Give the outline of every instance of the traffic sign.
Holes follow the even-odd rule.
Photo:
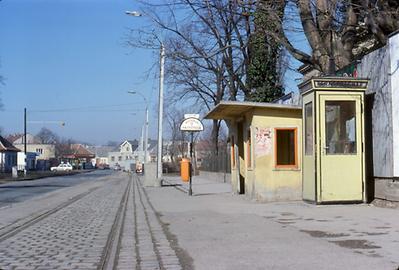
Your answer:
[[[180,130],[182,131],[186,131],[195,132],[203,131],[204,128],[202,122],[197,118],[186,118],[188,119],[184,119],[180,126]]]

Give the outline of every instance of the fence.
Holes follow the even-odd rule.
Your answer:
[[[216,155],[212,153],[208,153],[201,158],[201,164],[199,169],[202,171],[219,172],[230,173],[231,167],[230,159],[230,155],[226,147],[222,147],[224,148],[219,148],[219,151],[217,155]]]

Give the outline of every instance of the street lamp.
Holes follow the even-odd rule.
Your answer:
[[[149,124],[148,109],[148,104],[147,100],[144,95],[139,92],[133,91],[129,91],[126,93],[133,94],[139,94],[144,100],[146,104],[145,113],[145,129],[143,138],[144,140],[143,144],[144,156],[144,163],[148,162],[147,161],[147,157],[148,139],[148,128]]]
[[[160,74],[159,85],[158,118],[158,138],[157,161],[157,179],[160,181],[162,177],[162,140],[163,118],[163,95],[164,69],[165,53],[165,49],[163,43],[158,39],[160,43]],[[130,16],[139,17],[143,15],[139,12],[135,11],[127,11],[124,13]]]

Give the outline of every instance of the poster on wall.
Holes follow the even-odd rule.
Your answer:
[[[257,157],[271,154],[272,148],[272,129],[270,128],[264,128],[256,127],[255,140],[255,154]]]

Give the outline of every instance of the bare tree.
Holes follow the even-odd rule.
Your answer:
[[[71,145],[76,143],[76,141],[72,139],[68,138],[70,139],[61,138],[57,143],[55,146],[55,157],[59,159],[65,156],[67,156],[74,153],[73,152],[71,146]]]
[[[172,114],[172,110],[169,110],[166,114],[166,121],[169,127],[170,133],[171,144],[169,148],[169,153],[171,157],[172,162],[176,164],[176,157],[179,156],[184,156],[185,150],[186,150],[184,142],[188,139],[185,133],[180,131],[180,125],[184,118],[183,113],[176,108],[174,108]]]
[[[259,6],[269,14],[269,21],[275,23],[277,27],[275,31],[270,31],[269,34],[289,51],[293,57],[305,64],[309,65],[325,74],[334,74],[335,71],[347,65],[357,58],[369,51],[384,45],[387,41],[388,35],[399,28],[399,2],[392,0],[373,1],[371,0],[279,0],[275,1],[267,0],[258,0],[263,4]],[[283,21],[276,11],[276,2],[278,7],[284,7],[287,14],[287,7],[293,15],[299,16],[303,31],[311,49],[311,53],[309,54],[295,46],[291,43],[285,30],[284,24],[288,18],[285,16]]]
[[[253,28],[253,22],[249,15],[255,4],[251,0],[245,1],[215,0],[172,0],[160,7],[146,2],[143,8],[148,17],[163,31],[169,33],[164,40],[167,50],[166,74],[168,83],[173,87],[173,91],[170,95],[171,102],[191,101],[190,103],[200,105],[198,111],[208,111],[222,100],[236,100],[238,96],[251,97],[251,90],[246,84],[246,78],[249,62],[248,42]],[[151,38],[152,32],[141,29],[137,32],[141,38],[140,42],[135,41],[133,45],[153,48],[157,44],[151,43],[157,39]],[[212,127],[212,135],[216,153],[218,149],[218,136],[221,122],[214,119]]]
[[[43,127],[36,135],[36,137],[40,139],[41,143],[46,144],[55,144],[60,140],[57,134],[54,133],[54,132],[47,128]]]

